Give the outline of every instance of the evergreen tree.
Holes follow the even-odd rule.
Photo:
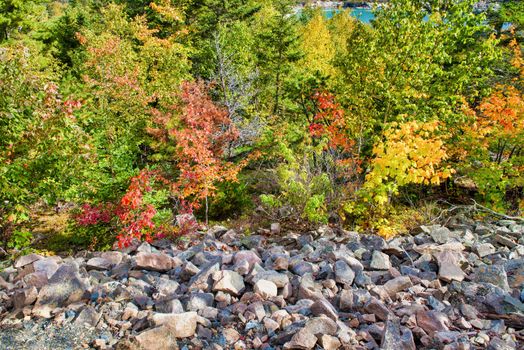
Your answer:
[[[291,70],[293,63],[297,62],[302,56],[300,46],[297,16],[293,16],[292,9],[293,1],[287,0],[282,1],[275,1],[260,12],[260,17],[259,27],[255,29],[257,41],[256,53],[258,58],[258,64],[263,82],[271,92],[271,109],[274,114],[281,112],[282,106],[282,99],[284,82]]]
[[[38,15],[42,14],[46,9],[44,5],[50,1],[46,0],[0,0],[0,43],[9,39],[16,33],[28,33],[38,22]]]

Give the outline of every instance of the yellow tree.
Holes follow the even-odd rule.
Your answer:
[[[399,187],[411,184],[439,184],[441,180],[448,178],[452,172],[451,168],[442,167],[441,163],[448,157],[443,138],[437,134],[438,128],[438,122],[421,122],[413,121],[400,124],[392,123],[391,128],[385,131],[384,136],[385,140],[378,143],[373,149],[374,157],[371,163],[371,171],[366,177],[365,189],[372,193],[373,200],[382,205],[388,201],[391,195],[398,193]]]
[[[376,230],[382,236],[389,237],[405,229],[408,224],[390,203],[391,199],[398,194],[401,187],[414,184],[437,185],[442,181],[450,177],[454,170],[443,163],[448,157],[448,151],[445,145],[445,138],[440,134],[438,121],[426,122],[411,121],[403,123],[392,123],[388,124],[381,140],[374,145],[372,158],[369,165],[369,172],[366,177],[363,187],[357,194],[356,201],[348,202],[344,207],[345,213],[358,218],[357,224]],[[416,213],[409,220],[416,220]]]
[[[332,64],[336,51],[332,36],[325,19],[320,11],[316,11],[314,15],[308,23],[302,28],[301,33],[302,40],[301,40],[304,57],[299,61],[298,65],[299,69],[310,74],[320,73],[323,76],[335,76],[335,69]]]
[[[332,44],[335,48],[337,57],[347,54],[348,48],[347,43],[350,36],[352,35],[355,28],[358,24],[358,20],[350,15],[349,10],[338,12],[328,23],[329,29],[331,34]]]

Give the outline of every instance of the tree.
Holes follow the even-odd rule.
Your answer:
[[[270,109],[273,114],[277,114],[281,112],[282,106],[282,99],[284,82],[291,71],[292,66],[301,56],[299,45],[299,36],[297,32],[297,27],[298,21],[296,17],[291,15],[291,7],[293,2],[289,0],[283,1],[274,1],[260,10],[257,14],[255,22],[256,42],[257,65],[261,74],[262,83],[267,86],[269,97],[267,94],[262,98],[271,99]]]
[[[9,39],[12,37],[13,33],[27,33],[39,22],[37,18],[40,15],[46,12],[45,4],[49,2],[49,0],[0,0],[0,43]]]
[[[0,234],[4,244],[8,243],[9,237],[14,231],[14,226],[27,218],[26,208],[38,200],[44,200],[51,204],[64,195],[71,183],[71,176],[81,167],[84,153],[82,147],[86,136],[78,126],[75,113],[81,103],[75,100],[63,99],[56,83],[57,78],[52,69],[52,64],[45,69],[38,64],[41,60],[40,53],[33,48],[19,45],[2,47],[0,59],[0,130],[0,142]],[[49,58],[43,61],[49,64]]]
[[[101,18],[89,28],[85,28],[78,36],[85,54],[78,68],[82,73],[80,80],[76,82],[75,94],[86,101],[82,114],[83,127],[91,136],[89,145],[90,151],[89,166],[77,176],[77,186],[75,191],[80,192],[84,198],[97,198],[101,200],[115,199],[126,187],[129,179],[147,164],[149,155],[146,128],[151,125],[156,110],[162,110],[173,104],[176,99],[177,88],[184,79],[189,77],[189,65],[186,47],[179,42],[179,37],[175,35],[165,38],[157,37],[158,31],[150,28],[144,17],[129,18],[122,6],[110,5],[101,9]]]
[[[241,23],[249,23],[260,9],[259,1],[251,0],[189,0],[187,5],[186,22],[190,31],[189,39],[191,44],[195,49],[191,57],[193,65],[193,72],[196,77],[204,79],[209,79],[216,71],[216,62],[214,54],[215,44],[214,38],[221,29],[233,27]],[[238,44],[244,44],[239,39]]]
[[[297,66],[299,70],[303,70],[311,74],[319,73],[321,75],[327,77],[332,77],[336,75],[336,71],[333,65],[336,51],[335,44],[331,33],[328,27],[328,24],[321,11],[317,10],[307,24],[300,28],[300,32],[301,36],[300,40],[303,57],[298,61]]]
[[[187,203],[190,209],[198,209],[203,201],[206,207],[206,223],[207,215],[208,198],[214,195],[216,190],[216,184],[225,181],[235,181],[239,170],[248,163],[249,158],[236,165],[224,159],[224,152],[228,144],[238,136],[227,111],[216,106],[209,97],[205,88],[202,83],[186,83],[182,85],[181,99],[182,105],[173,107],[173,111],[164,114],[159,112],[155,121],[156,127],[149,129],[149,133],[153,135],[157,141],[153,146],[160,153],[158,158],[173,162],[167,172],[172,181],[171,190],[175,197]]]
[[[399,188],[411,184],[427,184],[438,185],[441,181],[450,177],[453,171],[449,167],[441,166],[444,160],[448,157],[443,138],[437,134],[439,122],[421,123],[414,121],[400,124],[392,123],[384,134],[384,140],[375,145],[373,152],[373,158],[371,162],[371,171],[366,176],[366,180],[363,189],[371,194],[374,201],[380,205],[386,204],[392,196],[398,194]]]
[[[493,5],[489,8],[488,13],[488,18],[490,22],[494,27],[496,31],[498,36],[502,35],[504,26],[506,24],[510,24],[517,32],[524,29],[524,2],[517,0],[507,0],[499,4]]]
[[[341,78],[336,89],[342,104],[347,107],[351,116],[362,125],[362,131],[366,136],[365,149],[371,151],[371,145],[387,123],[412,120],[427,121],[437,117],[451,127],[465,121],[460,109],[463,97],[473,104],[488,93],[490,80],[494,75],[493,67],[500,62],[501,56],[496,40],[490,36],[482,14],[475,14],[472,10],[473,1],[421,2],[417,1],[393,0],[377,12],[372,28],[360,25],[354,29],[347,43],[347,53],[337,61],[341,72]]]
[[[521,91],[510,85],[502,85],[496,87],[490,96],[486,97],[476,109],[467,108],[471,121],[455,132],[461,133],[461,141],[451,145],[459,174],[463,180],[458,182],[458,186],[465,187],[475,191],[478,200],[497,210],[504,211],[510,209],[517,211],[524,209],[524,202],[521,195],[513,196],[507,195],[513,192],[517,194],[524,184],[524,179],[521,174],[524,166],[524,150],[522,145],[524,140],[524,98]]]
[[[246,35],[247,27],[239,24],[228,28],[224,28],[215,34],[215,40],[216,72],[212,77],[216,99],[227,111],[232,122],[231,127],[235,126],[238,131],[238,138],[229,145],[227,153],[230,158],[233,154],[233,148],[247,146],[253,143],[261,131],[261,123],[259,115],[256,109],[256,96],[258,92],[256,84],[259,75],[258,71],[254,68],[253,55],[243,51],[251,49],[250,36]]]

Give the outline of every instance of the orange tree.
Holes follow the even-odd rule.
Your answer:
[[[497,210],[504,211],[508,209],[523,209],[522,195],[521,191],[524,186],[524,179],[522,175],[524,168],[524,152],[523,148],[524,134],[524,100],[522,94],[517,88],[507,85],[501,85],[496,87],[492,94],[483,100],[477,109],[467,109],[472,121],[468,126],[461,128],[462,140],[454,145],[454,156],[460,176],[457,182],[458,185],[470,183],[468,187],[476,192],[480,200]],[[507,198],[510,193],[514,195]],[[509,203],[513,208],[508,207]]]
[[[524,153],[523,149],[524,133],[524,98],[522,90],[524,79],[524,61],[522,55],[521,47],[515,38],[509,41],[507,49],[508,55],[508,61],[511,66],[511,70],[503,83],[496,85],[490,95],[481,100],[479,104],[473,107],[464,102],[463,112],[468,118],[469,122],[454,129],[449,129],[457,136],[451,146],[451,160],[456,163],[456,167],[458,171],[457,186],[466,187],[475,192],[479,200],[497,210],[504,211],[510,209],[521,212],[524,208],[523,195],[524,179],[522,175],[524,164]]]
[[[236,130],[225,110],[216,106],[207,94],[207,90],[201,82],[183,82],[178,101],[165,111],[151,108],[151,127],[146,128],[152,139],[149,144],[153,151],[151,155],[149,165],[159,169],[155,171],[142,170],[138,175],[133,177],[125,194],[116,202],[99,205],[85,205],[77,218],[77,223],[81,226],[108,233],[108,228],[115,228],[118,233],[117,239],[120,246],[127,246],[135,239],[150,241],[155,238],[189,233],[196,228],[195,221],[187,216],[204,203],[207,208],[208,198],[216,194],[216,184],[226,181],[236,181],[236,177],[241,168],[246,165],[250,157],[236,165],[224,158],[224,151],[229,143],[235,140],[237,136]],[[178,227],[173,226],[173,214],[177,214]],[[176,208],[175,213],[169,208],[169,203],[174,203]]]
[[[171,185],[172,193],[178,198],[183,200],[190,209],[198,209],[204,201],[206,208],[206,222],[207,214],[208,199],[216,193],[216,184],[225,181],[235,181],[239,170],[248,163],[249,158],[236,165],[225,158],[225,149],[239,136],[226,110],[215,105],[207,93],[205,86],[202,82],[184,82],[180,96],[181,103],[172,107],[170,111],[163,113],[156,111],[157,115],[154,121],[154,126],[148,129],[149,133],[154,136],[153,148],[158,152],[154,157],[159,160],[166,160],[169,165],[169,172],[174,180]]]

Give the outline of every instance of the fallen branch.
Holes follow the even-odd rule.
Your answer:
[[[511,216],[501,213],[495,211],[491,209],[480,204],[473,199],[470,200],[474,203],[470,205],[455,205],[443,200],[439,200],[439,202],[444,203],[450,206],[450,208],[443,210],[436,219],[431,221],[439,219],[446,214],[459,210],[463,210],[467,212],[484,212],[496,217],[508,220],[511,220],[520,222],[524,222],[524,218],[517,216]]]
[[[524,222],[524,218],[515,216],[509,216],[495,211],[479,204],[474,200],[472,199],[474,207],[477,207],[484,211],[496,216],[500,217],[504,219],[518,221]]]

